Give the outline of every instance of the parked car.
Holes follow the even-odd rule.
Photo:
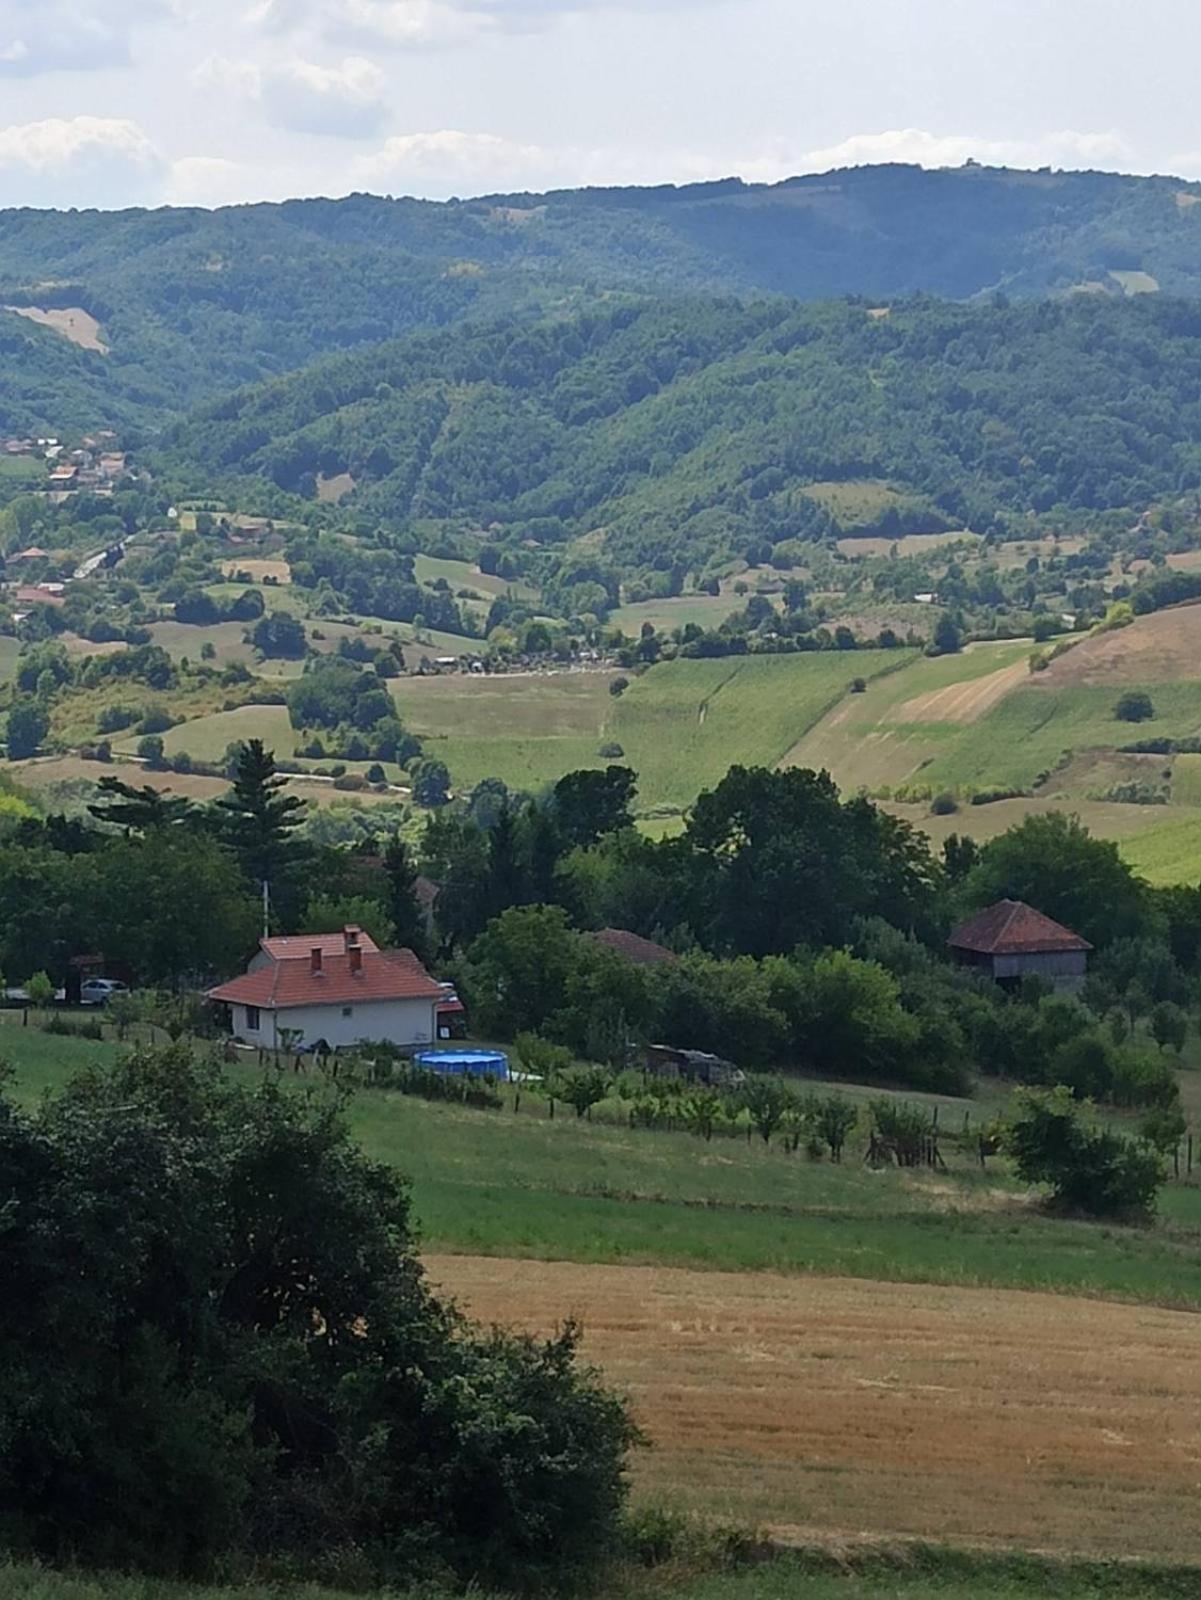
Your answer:
[[[117,980],[105,978],[91,978],[82,983],[80,993],[81,1005],[105,1005],[114,995],[128,993],[127,985]]]

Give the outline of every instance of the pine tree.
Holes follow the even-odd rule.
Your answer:
[[[411,950],[424,960],[428,957],[428,939],[426,917],[418,897],[416,887],[418,874],[412,856],[398,832],[389,841],[383,858],[388,885],[388,909],[397,946]]]
[[[304,800],[282,793],[288,780],[276,771],[273,753],[266,751],[261,740],[251,739],[244,745],[235,764],[232,790],[216,802],[225,840],[233,850],[248,878],[257,883],[267,882],[275,891],[304,854],[304,845],[293,836],[306,808]]]
[[[149,786],[137,788],[127,784],[113,774],[107,774],[100,779],[97,787],[102,798],[88,807],[90,814],[98,820],[141,834],[190,821],[194,817],[191,802],[184,796],[169,796]]]

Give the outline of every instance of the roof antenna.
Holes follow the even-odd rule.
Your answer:
[[[262,882],[263,926],[263,939],[269,938],[270,899],[269,882],[265,877]]]

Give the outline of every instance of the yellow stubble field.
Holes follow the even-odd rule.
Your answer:
[[[634,1468],[637,1492],[765,1528],[782,1540],[913,1538],[1103,1556],[1196,1561],[1201,1553],[1201,1322],[1189,1313],[1056,1295],[785,1276],[436,1256],[427,1263],[433,1279],[481,1321],[546,1333],[570,1315],[584,1323],[586,1355],[627,1395],[651,1443]]]

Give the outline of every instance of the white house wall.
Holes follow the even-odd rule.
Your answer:
[[[331,1048],[343,1048],[368,1041],[387,1041],[402,1047],[431,1044],[436,1038],[435,1012],[437,1002],[430,1000],[397,1000],[328,1005],[286,1008],[275,1011],[260,1009],[258,1030],[251,1030],[247,1024],[247,1008],[239,1003],[232,1006],[234,1035],[248,1043],[274,1048],[281,1043],[278,1029],[299,1030],[299,1046],[312,1046],[323,1039]],[[344,1009],[349,1009],[350,1016],[343,1015]]]

